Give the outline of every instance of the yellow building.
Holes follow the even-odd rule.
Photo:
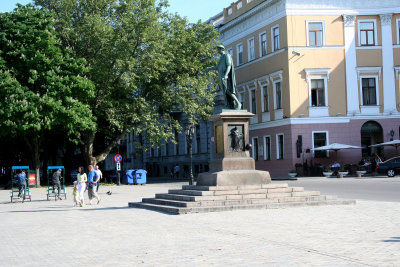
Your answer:
[[[256,161],[256,168],[270,171],[272,177],[287,176],[288,171],[298,166],[298,171],[304,170],[299,165],[329,164],[336,160],[343,164],[356,164],[363,158],[379,154],[387,158],[394,155],[395,150],[390,148],[379,150],[368,146],[399,137],[400,115],[399,101],[400,61],[400,6],[398,0],[355,0],[351,1],[339,0],[240,0],[233,3],[211,21],[218,29],[221,34],[220,39],[234,59],[239,96],[244,108],[257,115],[251,120],[250,133],[253,147],[252,154]],[[339,143],[358,146],[363,148],[336,152],[312,152],[314,148],[333,143]],[[304,168],[307,172],[318,172],[318,168]]]

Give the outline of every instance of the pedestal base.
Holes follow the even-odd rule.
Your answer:
[[[196,185],[199,186],[216,186],[239,185],[248,185],[263,184],[267,184],[271,183],[270,175],[268,171],[248,170],[230,170],[226,171],[220,171],[216,172],[200,173],[198,177]]]

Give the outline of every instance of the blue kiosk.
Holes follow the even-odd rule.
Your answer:
[[[146,184],[147,180],[147,171],[142,169],[137,169],[139,170],[128,170],[126,173],[126,177],[128,185],[129,184],[139,184],[141,185]]]
[[[11,190],[10,194],[11,202],[13,202],[13,199],[19,199],[19,186],[18,182],[16,178],[17,172],[21,171],[25,171],[26,176],[25,187],[23,190],[23,194],[22,201],[23,203],[26,199],[30,199],[28,200],[31,201],[31,197],[28,180],[29,168],[29,166],[12,166],[11,181]]]

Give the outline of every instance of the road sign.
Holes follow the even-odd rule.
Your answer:
[[[116,163],[116,167],[117,171],[120,171],[121,169],[121,163]]]
[[[123,162],[122,161],[122,156],[120,154],[116,154],[114,157],[114,161],[117,163]]]

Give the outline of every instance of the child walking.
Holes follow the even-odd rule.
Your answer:
[[[80,202],[78,198],[78,182],[76,181],[74,181],[73,184],[74,185],[72,195],[73,193],[74,201],[74,207],[79,206],[80,206]]]

